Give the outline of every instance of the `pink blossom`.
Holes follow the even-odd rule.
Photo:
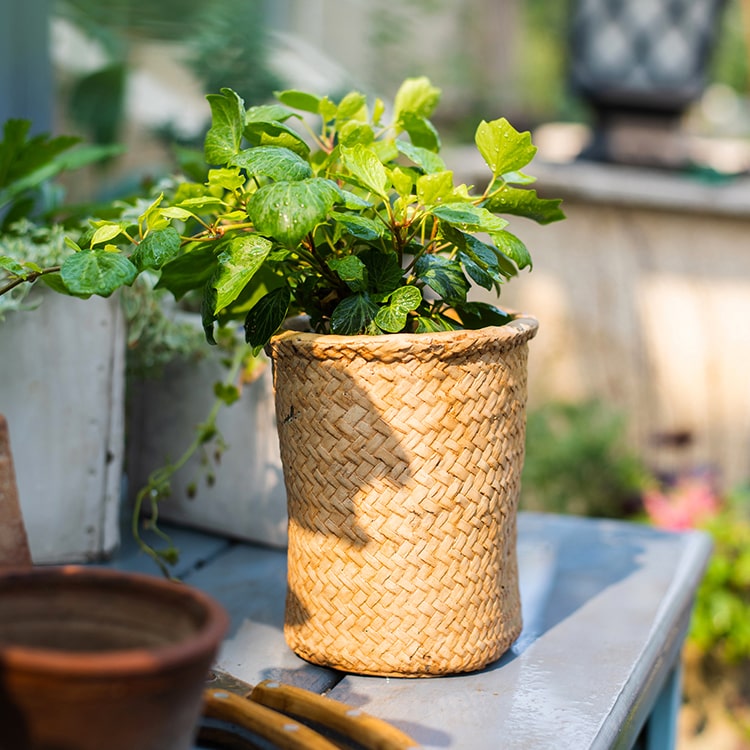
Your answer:
[[[659,527],[676,531],[696,528],[716,514],[720,509],[720,499],[707,479],[690,477],[678,480],[674,486],[665,490],[655,489],[646,490],[643,497],[644,506],[652,522]]]

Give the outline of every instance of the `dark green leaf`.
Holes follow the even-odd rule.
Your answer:
[[[61,278],[67,289],[74,294],[90,295],[94,294],[106,297],[122,286],[132,284],[138,273],[134,264],[126,257],[120,253],[101,250],[84,250],[66,258],[61,267]]]
[[[170,291],[176,299],[180,299],[191,290],[201,288],[212,276],[217,264],[216,252],[217,248],[210,244],[196,243],[162,267],[160,279],[156,286]]]
[[[254,354],[258,354],[282,325],[287,316],[291,300],[291,293],[288,287],[282,286],[272,291],[259,300],[249,312],[244,323],[246,341],[252,346]]]
[[[210,281],[204,286],[204,290],[201,303],[201,314],[202,324],[207,342],[212,345],[217,345],[214,333],[214,325],[216,318],[215,312],[216,304],[216,290]]]
[[[247,206],[248,215],[253,222],[258,232],[289,246],[294,246],[320,223],[325,220],[334,203],[339,199],[339,192],[334,184],[324,178],[311,178],[294,182],[279,182],[263,186],[253,195]]]
[[[385,234],[385,228],[383,224],[367,217],[356,214],[341,213],[335,212],[331,214],[331,218],[345,230],[349,234],[359,239],[367,241],[373,241],[381,237]]]
[[[212,279],[212,285],[216,292],[213,313],[217,314],[237,299],[240,294],[262,265],[268,255],[272,245],[271,241],[256,235],[242,235],[232,239],[218,258],[218,266]]]
[[[419,257],[415,265],[415,272],[418,277],[429,286],[443,299],[450,302],[465,300],[470,287],[469,283],[465,277],[460,263],[434,254],[428,254]]]
[[[460,329],[461,325],[455,321],[441,315],[434,316],[420,316],[417,320],[416,333],[427,333],[447,331]]]
[[[390,293],[401,285],[404,272],[399,262],[397,254],[393,252],[382,252],[371,249],[359,254],[359,258],[363,261],[368,271],[370,288],[377,293]]]
[[[468,302],[455,305],[455,309],[464,326],[469,329],[478,329],[489,326],[501,326],[506,324],[513,320],[513,316],[498,308],[483,302]]]
[[[509,258],[521,269],[532,266],[532,260],[530,254],[524,243],[518,237],[507,231],[501,231],[491,235],[492,239],[500,252]],[[501,256],[498,260],[502,261]]]
[[[334,258],[328,261],[329,267],[336,272],[352,291],[357,292],[366,291],[368,283],[366,266],[359,257],[350,255],[342,258]]]
[[[442,158],[434,152],[428,149],[419,147],[407,141],[400,139],[396,141],[396,146],[399,152],[405,156],[427,174],[444,171],[446,170],[446,166]]]
[[[370,330],[378,311],[378,307],[366,293],[358,293],[344,299],[335,308],[331,317],[331,329],[334,334],[345,335],[355,335],[364,333]]]
[[[220,94],[212,94],[207,96],[212,115],[212,124],[206,136],[204,147],[206,161],[210,164],[224,165],[228,163],[240,150],[244,125],[245,113],[244,102],[235,92],[228,88],[223,88]]]
[[[253,106],[247,110],[243,134],[252,146],[274,146],[287,148],[304,157],[309,153],[310,149],[298,132],[282,122],[295,114],[281,105],[271,105]]]
[[[519,133],[504,117],[490,122],[482,121],[476,130],[475,139],[478,150],[495,176],[520,170],[532,160],[537,150],[531,141],[531,136],[529,132]]]
[[[564,219],[565,216],[560,207],[561,199],[543,199],[538,197],[535,190],[511,187],[506,185],[483,204],[490,212],[522,216],[533,220],[541,224],[545,224]]]
[[[277,181],[294,181],[304,179],[312,176],[312,170],[308,162],[298,154],[288,148],[269,146],[259,146],[243,150],[232,159],[231,163],[244,169],[250,176],[265,176]]]
[[[180,236],[176,229],[172,227],[153,231],[148,233],[133,252],[130,259],[140,271],[149,268],[159,269],[166,263],[175,258],[179,252],[181,243]]]

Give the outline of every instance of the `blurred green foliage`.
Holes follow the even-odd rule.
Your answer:
[[[623,416],[600,401],[589,400],[578,403],[550,402],[528,412],[527,421],[526,457],[522,480],[521,509],[601,517],[620,518],[631,516],[640,509],[640,495],[650,476],[640,460],[625,444],[625,421]]]
[[[694,646],[713,660],[721,663],[734,664],[750,658],[750,485],[731,491],[726,498],[723,510],[704,526],[705,530],[711,534],[714,542],[714,552],[697,596],[689,637]]]

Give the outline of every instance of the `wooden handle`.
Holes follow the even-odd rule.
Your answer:
[[[264,681],[255,686],[250,695],[251,700],[275,710],[318,723],[323,726],[332,729],[353,740],[368,750],[411,750],[419,747],[418,743],[388,723],[367,714],[359,709],[303,689],[273,681]]]
[[[21,512],[10,445],[10,440],[6,418],[0,414],[0,567],[30,567],[32,563],[26,532]]]
[[[337,750],[336,746],[314,731],[286,716],[257,703],[224,690],[213,689],[204,691],[204,704],[203,717],[230,722],[269,741],[282,750]]]

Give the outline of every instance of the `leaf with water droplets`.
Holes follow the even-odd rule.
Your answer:
[[[537,150],[531,141],[531,136],[529,132],[518,132],[504,117],[490,122],[482,121],[478,126],[475,136],[475,142],[480,153],[495,177],[510,172],[516,172],[524,167],[533,159]]]
[[[248,214],[258,232],[288,246],[295,246],[321,222],[325,220],[331,208],[340,198],[339,192],[334,183],[322,178],[311,178],[293,182],[283,181],[264,186],[254,193],[247,207]]]

